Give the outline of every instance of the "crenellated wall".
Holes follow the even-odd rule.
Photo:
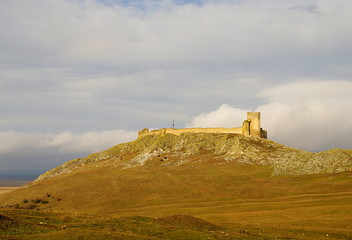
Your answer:
[[[241,134],[247,136],[253,136],[263,138],[267,138],[267,132],[260,127],[260,112],[247,112],[247,119],[243,121],[242,127],[232,128],[186,128],[182,129],[164,128],[156,130],[150,130],[146,128],[138,132],[138,137],[142,137],[147,135],[162,134],[170,133],[171,134],[179,135],[183,133],[230,133]]]

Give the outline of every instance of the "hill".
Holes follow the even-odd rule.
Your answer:
[[[102,152],[93,154],[81,159],[75,159],[43,174],[33,183],[12,192],[0,195],[0,206],[20,209],[35,209],[57,213],[96,214],[113,217],[122,217],[141,216],[167,219],[184,219],[169,217],[181,214],[196,217],[222,227],[246,226],[254,231],[256,225],[260,229],[275,228],[274,232],[296,231],[308,233],[337,235],[335,239],[344,239],[352,234],[351,214],[352,210],[351,196],[352,166],[352,150],[336,149],[319,153],[313,153],[290,148],[269,140],[233,134],[185,133],[178,136],[171,134],[149,135],[128,143],[120,144]],[[267,239],[265,238],[247,238],[251,239]]]
[[[270,165],[273,169],[272,175],[297,175],[310,174],[333,173],[348,171],[352,171],[352,150],[335,149],[319,153],[313,153],[287,147],[269,140],[260,138],[248,137],[237,134],[190,133],[184,133],[179,136],[168,134],[151,135],[140,138],[130,143],[121,144],[102,152],[91,155],[82,159],[75,159],[40,176],[37,181],[61,174],[74,172],[90,165],[99,168],[105,166],[121,168],[125,169],[133,167],[140,167],[150,163],[154,160],[160,160],[163,165],[182,165],[190,161],[195,155],[199,156],[205,153],[211,154],[215,158],[221,160],[225,163],[232,161],[253,165]]]

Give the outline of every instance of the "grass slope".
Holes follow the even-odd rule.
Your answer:
[[[278,144],[256,139],[246,138],[233,147],[229,142],[239,139],[218,135],[218,141],[201,141],[202,138],[182,139],[193,142],[186,149],[171,136],[165,138],[138,140],[134,143],[124,144],[80,160],[75,160],[56,170],[49,172],[43,180],[0,196],[0,203],[3,207],[2,213],[4,226],[11,226],[0,231],[0,238],[13,239],[92,239],[327,239],[352,239],[352,172],[299,175],[282,175],[274,176],[275,166],[267,163],[275,159],[274,154],[281,156],[301,156],[308,153],[290,149]],[[227,143],[232,150],[222,149]],[[342,152],[337,150],[336,156]]]

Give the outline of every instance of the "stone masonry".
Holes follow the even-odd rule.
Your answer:
[[[169,133],[177,135],[184,133],[230,133],[241,134],[247,136],[252,136],[260,138],[264,138],[267,139],[267,131],[262,129],[260,125],[260,112],[247,112],[247,119],[243,121],[242,127],[230,128],[186,128],[182,129],[164,128],[157,130],[153,130],[151,131],[147,128],[144,129],[138,132],[138,137],[142,137],[147,135],[164,134]]]

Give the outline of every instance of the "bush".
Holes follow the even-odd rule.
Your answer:
[[[50,201],[39,198],[37,198],[30,201],[33,203],[40,203],[45,204],[50,203],[48,202]]]
[[[42,201],[42,199],[38,198],[31,200],[31,202],[36,203],[41,203]]]

